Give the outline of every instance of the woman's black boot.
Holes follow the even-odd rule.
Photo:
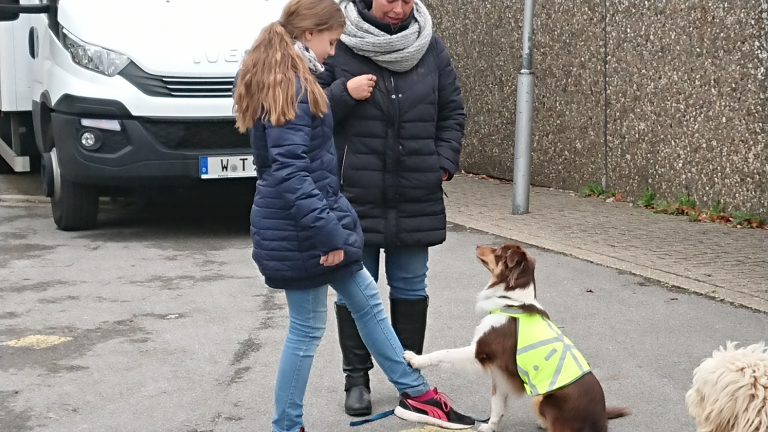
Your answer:
[[[371,356],[360,336],[356,325],[351,313],[346,306],[337,304],[335,306],[340,345],[342,353],[343,369],[345,376],[345,412],[351,416],[363,416],[370,415],[372,411],[370,395],[369,371],[374,367]]]
[[[393,327],[404,349],[412,351],[418,354],[422,354],[424,344],[427,321],[427,314],[429,298],[412,300],[400,299],[390,299],[390,307]]]

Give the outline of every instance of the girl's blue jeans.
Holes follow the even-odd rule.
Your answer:
[[[303,401],[315,352],[325,331],[327,312],[327,285],[318,287],[285,291],[289,312],[289,328],[278,369],[275,392],[275,414],[272,425],[274,432],[298,432],[303,425]],[[361,337],[381,369],[399,392],[417,396],[425,393],[431,388],[423,376],[408,365],[403,358],[403,349],[387,317],[376,283],[367,270],[363,269],[348,277],[334,282],[331,287],[342,296],[356,323]]]

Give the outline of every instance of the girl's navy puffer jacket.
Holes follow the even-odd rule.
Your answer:
[[[250,217],[253,257],[268,286],[281,289],[310,288],[330,283],[336,278],[351,274],[361,269],[363,237],[358,217],[347,200],[340,192],[336,152],[333,137],[333,121],[330,111],[322,117],[313,115],[305,93],[299,100],[296,119],[278,128],[266,122],[257,122],[249,132],[257,168],[258,179]],[[320,265],[321,256],[338,249],[343,249],[345,257],[343,262],[333,268]]]

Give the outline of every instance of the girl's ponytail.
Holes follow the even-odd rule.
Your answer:
[[[258,121],[267,121],[276,126],[280,126],[295,119],[298,106],[296,83],[297,77],[303,93],[307,95],[311,111],[320,117],[328,111],[328,100],[323,90],[307,66],[304,59],[294,48],[294,40],[301,38],[306,31],[324,31],[344,28],[344,15],[334,0],[291,0],[286,6],[280,20],[271,24],[264,28],[244,59],[240,69],[234,96],[237,129],[243,134]]]

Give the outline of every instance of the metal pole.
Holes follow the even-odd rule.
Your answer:
[[[513,184],[514,195],[513,206],[513,214],[518,215],[528,213],[529,205],[531,160],[532,148],[532,137],[534,114],[534,78],[533,65],[534,19],[535,0],[525,0],[523,30],[523,49],[522,68],[518,75],[517,84],[517,100]]]

